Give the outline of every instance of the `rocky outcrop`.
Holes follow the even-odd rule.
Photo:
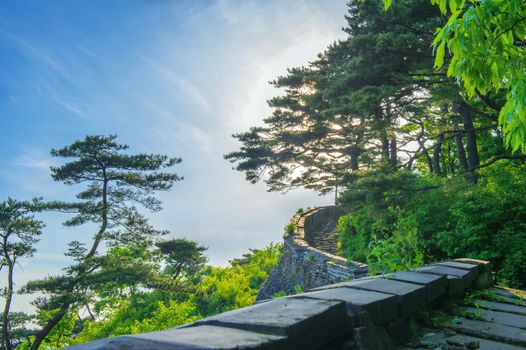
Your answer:
[[[268,278],[258,293],[257,300],[268,299],[277,294],[293,294],[308,289],[365,276],[369,273],[366,264],[351,261],[336,255],[337,247],[336,227],[338,218],[345,213],[337,206],[327,206],[309,209],[294,215],[290,221],[284,237],[284,250],[280,262],[271,272]]]

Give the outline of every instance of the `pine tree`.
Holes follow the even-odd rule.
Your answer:
[[[144,154],[130,155],[125,152],[129,146],[116,143],[116,136],[89,136],[61,149],[52,149],[51,155],[72,160],[60,166],[51,168],[52,178],[67,185],[76,185],[85,184],[85,189],[76,195],[78,201],[73,203],[54,203],[54,207],[75,214],[64,225],[71,227],[91,223],[99,226],[89,247],[77,241],[70,242],[70,249],[66,254],[74,259],[75,263],[67,268],[64,275],[31,282],[24,287],[26,292],[43,292],[47,297],[37,299],[36,303],[40,310],[48,310],[51,315],[37,334],[31,348],[37,350],[49,333],[63,318],[69,311],[89,303],[93,291],[112,280],[126,277],[129,272],[137,272],[141,269],[126,271],[117,268],[115,256],[101,253],[101,245],[105,243],[108,248],[130,245],[146,248],[152,244],[156,237],[164,233],[153,228],[135,205],[154,211],[161,210],[161,202],[152,195],[156,192],[169,190],[175,182],[181,180],[179,176],[166,170],[182,161],[178,159],[156,154]]]
[[[10,311],[14,290],[14,274],[15,268],[20,259],[33,256],[35,249],[35,245],[38,241],[44,226],[42,221],[35,219],[34,213],[41,211],[44,205],[40,199],[35,199],[31,201],[19,201],[10,198],[0,203],[0,272],[3,268],[7,268],[7,285],[2,297],[6,298],[1,322],[2,328],[2,333],[1,342],[3,350],[10,350],[14,349],[12,331],[20,325],[15,325],[15,320],[20,319],[19,314],[14,314]]]

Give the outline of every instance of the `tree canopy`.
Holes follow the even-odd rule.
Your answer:
[[[11,350],[23,340],[22,335],[27,335],[22,333],[20,327],[27,321],[27,315],[21,313],[11,312],[11,306],[14,293],[14,279],[15,269],[20,259],[32,257],[36,249],[35,245],[38,241],[44,226],[43,222],[35,218],[34,214],[42,210],[44,206],[41,200],[37,198],[30,201],[20,201],[9,198],[0,203],[0,271],[7,268],[7,285],[1,296],[5,299],[4,308],[2,314],[1,324],[2,334],[1,341],[2,349]]]
[[[85,189],[76,194],[78,201],[71,203],[54,203],[54,207],[75,214],[64,224],[71,227],[91,222],[99,226],[89,247],[77,240],[70,242],[70,249],[66,254],[74,260],[74,264],[66,268],[64,275],[29,282],[24,288],[27,293],[43,292],[45,296],[36,300],[36,304],[42,315],[47,314],[41,321],[42,327],[37,334],[32,345],[32,349],[37,349],[50,333],[71,310],[87,307],[98,289],[109,289],[123,284],[129,288],[145,282],[151,275],[152,264],[141,259],[141,250],[147,249],[157,237],[166,233],[155,229],[136,206],[139,205],[146,209],[157,211],[161,209],[161,202],[152,195],[156,192],[169,190],[181,177],[167,170],[182,160],[157,154],[127,154],[128,146],[116,142],[116,135],[104,136],[94,135],[75,142],[68,146],[50,151],[52,156],[72,160],[62,165],[51,168],[52,178],[67,185],[85,184]],[[106,243],[109,252],[105,255],[100,253],[101,243]],[[119,249],[127,249],[125,254],[119,254]]]

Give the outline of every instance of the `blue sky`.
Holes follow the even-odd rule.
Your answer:
[[[286,68],[305,64],[336,39],[343,37],[345,0],[175,1],[160,0],[12,1],[0,3],[0,156],[0,195],[23,199],[42,196],[46,199],[72,199],[77,189],[52,182],[48,167],[56,161],[49,156],[49,149],[63,146],[88,134],[118,134],[121,142],[129,144],[131,151],[161,153],[184,158],[175,171],[186,179],[159,197],[164,201],[164,210],[150,217],[158,228],[171,230],[172,236],[194,239],[209,247],[208,254],[211,264],[222,264],[252,248],[260,248],[272,241],[280,241],[285,223],[297,208],[330,203],[333,197],[320,197],[308,191],[294,191],[285,195],[267,192],[264,184],[250,185],[244,179],[244,174],[233,171],[222,156],[239,146],[229,135],[259,124],[270,113],[265,100],[279,93],[267,82],[286,72]],[[67,218],[63,214],[49,213],[41,216],[47,224],[34,259],[22,261],[17,280],[19,287],[28,280],[59,273],[69,260],[62,255],[69,240],[89,241],[93,227],[65,228],[60,224]],[[27,310],[29,296],[16,296],[15,309]]]

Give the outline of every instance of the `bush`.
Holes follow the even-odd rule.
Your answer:
[[[438,245],[448,256],[453,257],[463,256],[491,261],[499,281],[512,287],[522,288],[526,286],[526,221],[526,181],[524,177],[525,167],[503,162],[491,168],[483,169],[479,186],[469,188],[451,204],[450,211],[456,223],[455,228],[446,232],[440,232],[437,236]]]
[[[340,233],[339,242],[340,254],[346,258],[369,263],[373,269],[381,271],[403,269],[426,262],[462,257],[489,260],[500,283],[517,288],[526,288],[526,180],[526,166],[509,161],[502,161],[480,171],[478,184],[473,184],[460,176],[449,179],[426,176],[391,175],[371,172],[354,181],[346,193],[341,196],[341,204],[347,207],[349,214],[341,218],[338,227]]]
[[[369,252],[367,256],[367,262],[372,273],[383,273],[406,270],[417,267],[422,266],[424,262],[424,254],[421,241],[418,235],[418,229],[415,216],[400,211],[394,230],[390,236],[380,238],[374,234],[369,245]]]
[[[285,226],[285,234],[286,236],[290,236],[294,234],[295,230],[295,225],[292,223],[290,223]]]

